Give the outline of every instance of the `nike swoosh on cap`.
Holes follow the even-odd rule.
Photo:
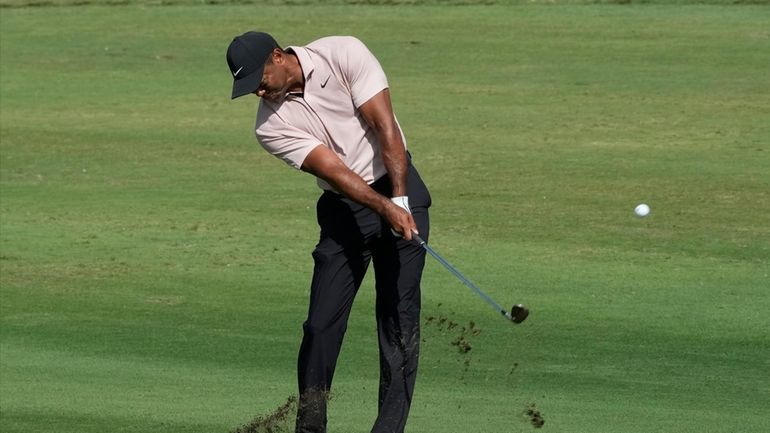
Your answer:
[[[238,74],[243,68],[244,67],[241,67],[233,73],[233,75],[235,78]]]

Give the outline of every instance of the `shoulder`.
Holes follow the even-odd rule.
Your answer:
[[[315,52],[324,53],[331,55],[353,54],[364,51],[368,51],[368,49],[364,43],[359,39],[353,36],[328,36],[309,43],[306,47],[307,49]]]
[[[256,132],[258,137],[262,137],[279,133],[283,126],[284,122],[281,121],[281,117],[278,112],[276,105],[264,100],[260,100],[256,118]]]
[[[364,45],[361,40],[354,36],[328,36],[316,40],[312,42],[307,45],[308,48],[325,47],[338,47],[351,46]]]

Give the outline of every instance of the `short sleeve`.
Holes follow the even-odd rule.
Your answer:
[[[354,105],[358,108],[382,90],[388,88],[388,84],[386,76],[379,62],[367,47],[359,40],[353,37],[346,37],[345,51],[341,54],[345,60],[340,63],[343,67],[343,73],[348,83]]]
[[[261,120],[259,115],[255,129],[256,137],[261,146],[269,153],[279,158],[295,169],[301,169],[303,162],[310,152],[318,146],[322,144],[320,140],[301,130],[286,124],[270,117]]]

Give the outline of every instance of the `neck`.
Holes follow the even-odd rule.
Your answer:
[[[303,93],[305,81],[303,72],[297,56],[293,53],[289,53],[287,57],[287,66],[290,78],[290,82],[288,92],[295,93]]]

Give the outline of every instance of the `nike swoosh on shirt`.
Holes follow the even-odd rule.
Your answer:
[[[232,74],[234,75],[232,76],[237,77],[238,73],[244,68],[242,67],[241,67]]]
[[[330,76],[322,83],[320,84],[321,88],[325,88],[330,78]]]

